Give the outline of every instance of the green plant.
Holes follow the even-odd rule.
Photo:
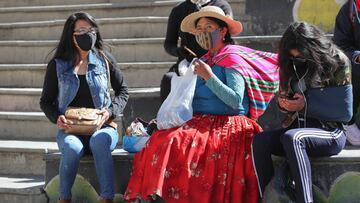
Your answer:
[[[360,173],[358,172],[346,172],[337,178],[332,185],[329,192],[329,197],[327,197],[323,194],[319,188],[315,187],[314,188],[314,198],[315,202],[324,203],[355,203],[359,202],[360,198],[360,194],[359,190],[360,186]]]
[[[98,194],[88,181],[80,175],[77,175],[73,186],[71,192],[72,190],[72,202],[77,203],[82,203],[84,202],[89,203],[97,203]],[[49,181],[44,190],[45,190],[50,200],[50,203],[55,203],[58,201],[59,197],[58,188],[59,190],[59,176],[57,175]]]

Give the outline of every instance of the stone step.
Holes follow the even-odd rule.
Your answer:
[[[45,182],[43,175],[39,176],[33,175],[20,175],[12,176],[0,174],[0,202],[19,203],[47,203],[46,198],[42,191]]]
[[[29,90],[20,89],[6,90],[2,89],[3,95],[0,96],[2,112],[0,110],[0,139],[24,140],[43,141],[50,141],[54,140],[57,129],[56,125],[50,122],[40,110],[38,103],[41,89],[33,89]],[[126,107],[124,110],[122,118],[117,120],[119,134],[122,135],[124,131],[124,127],[126,127],[137,117],[141,117],[146,120],[154,119],[160,106],[159,88],[139,88],[135,90],[130,90],[130,97]],[[30,108],[35,109],[35,111],[31,111],[25,108]],[[13,112],[9,110],[14,109]]]
[[[28,141],[20,140],[22,141],[14,140],[0,140],[0,155],[2,162],[0,166],[0,174],[15,175],[34,175],[43,176],[45,173],[45,163],[43,160],[43,156],[47,153],[53,152],[57,152],[58,148],[54,136],[52,142],[40,142]]]
[[[38,6],[59,5],[64,5],[83,4],[104,3],[117,3],[122,2],[120,3],[127,2],[147,2],[151,0],[73,0],[69,1],[57,0],[2,0],[0,3],[0,7],[18,7],[23,6],[21,7],[28,6]],[[179,0],[155,0],[158,1],[168,1],[179,2]]]
[[[57,129],[56,125],[50,122],[45,116],[42,112],[8,112],[0,111],[0,139],[24,140],[37,141],[54,141],[56,138]],[[116,121],[118,127],[119,135],[122,135],[123,129],[122,125],[122,121]]]
[[[167,23],[168,17],[157,17],[148,16],[144,17],[135,17],[113,18],[101,18],[96,20],[99,25],[101,34],[103,38],[134,38],[157,37],[165,37]],[[10,23],[0,23],[0,39],[5,40],[59,40],[65,21],[66,20],[53,20],[49,21],[24,22]]]
[[[42,88],[0,88],[0,102],[1,104],[0,111],[21,112],[40,112],[41,110],[39,104]],[[155,97],[159,97],[159,88],[130,88],[129,91],[130,99],[142,99]]]
[[[81,4],[100,3],[107,3],[117,1],[115,0],[74,0],[70,1],[50,0],[45,0],[47,1],[41,0],[2,0],[0,3],[0,7],[6,7],[25,6],[36,6],[55,5],[62,5],[77,4]]]
[[[97,19],[101,34],[104,39],[121,38],[142,38],[165,37],[167,27],[168,17],[144,16],[146,17],[133,17],[111,18],[103,18]],[[3,40],[59,40],[65,21],[66,20],[51,20],[49,21],[17,22],[13,23],[0,23],[0,39]],[[252,32],[249,25],[249,21],[245,19],[242,19],[244,30],[243,35],[251,35]]]
[[[153,62],[160,61],[174,61],[176,57],[172,57],[165,52],[163,46],[164,38],[143,38],[139,39],[118,39],[104,40],[112,46],[112,52],[116,59],[120,62],[138,62],[149,61]],[[0,52],[4,53],[0,57],[0,61],[3,63],[28,63],[45,63],[45,61],[49,60],[51,55],[51,51],[55,48],[58,42],[54,40],[32,41],[0,41]]]
[[[313,181],[316,186],[319,187],[324,194],[328,194],[330,188],[334,183],[335,179],[347,172],[353,171],[356,172],[360,170],[360,150],[355,147],[348,146],[339,154],[331,157],[313,158],[311,160],[313,177]],[[120,150],[117,152],[113,153],[115,177],[115,193],[123,193],[126,187],[132,165],[132,154],[127,153]],[[47,184],[59,172],[57,171],[60,160],[60,153],[50,153],[45,156],[46,166],[46,175],[45,180]],[[96,190],[100,190],[99,189],[96,179],[93,175],[94,173],[93,160],[89,157],[85,157],[80,164],[79,171],[80,174],[93,185]],[[279,202],[287,202],[279,199]],[[267,202],[275,202],[271,200]],[[278,159],[273,162],[278,162]],[[122,173],[115,173],[119,171]]]
[[[22,140],[39,141],[54,141],[56,136],[57,129],[56,125],[51,123],[45,116],[42,112],[8,112],[0,111],[0,139]]]
[[[130,96],[127,106],[124,110],[122,120],[118,122],[119,126],[119,131],[120,133],[124,132],[124,128],[130,125],[130,124],[137,116],[149,121],[154,118],[156,118],[157,112],[161,104],[159,93],[159,88],[136,88],[129,90]],[[24,127],[21,124],[21,128],[17,128],[16,122],[9,122],[14,119],[14,115],[8,115],[10,112],[3,112],[4,114],[3,124],[5,133],[0,134],[0,139],[12,139],[45,140],[51,140],[56,129],[55,129],[45,117],[43,123],[36,122],[33,117],[33,122],[30,117],[28,122],[22,121],[20,123],[24,123]],[[38,103],[41,90],[40,88],[0,88],[0,103],[5,104],[1,106],[3,111],[21,111],[19,114],[22,115],[21,112],[24,112],[31,115],[31,112],[25,112],[31,109],[38,112],[40,111]],[[278,109],[276,102],[271,102],[264,114],[259,119],[259,123],[263,128],[264,130],[268,130],[280,127],[281,120],[283,120],[284,115]],[[36,134],[40,132],[33,132],[30,127],[25,128],[28,125],[39,125],[45,123],[49,129],[47,134],[41,131],[42,134]],[[30,136],[23,132],[28,132],[32,135],[38,135],[36,136]],[[26,130],[21,131],[24,128]]]
[[[153,62],[174,61],[177,59],[171,56],[166,53],[163,46],[164,38],[140,38],[136,39],[112,39],[104,40],[112,46],[112,52],[115,58],[120,62]],[[58,42],[55,40],[29,40],[25,41],[17,40],[15,41],[0,41],[0,61],[4,64],[33,64],[44,63],[51,58],[50,52],[55,48]],[[242,36],[234,38],[236,43],[256,49],[268,51],[275,51],[279,40],[281,36],[274,35],[272,36]]]
[[[8,7],[0,8],[0,22],[16,22],[35,21],[65,19],[74,12],[79,11],[84,11],[89,13],[96,18],[124,17],[151,16],[168,16],[172,8],[179,3],[183,1],[178,0],[176,1],[146,1],[142,2],[136,1],[120,1],[112,3],[79,4],[75,5],[61,5],[39,6]],[[229,0],[230,3],[234,12],[234,16],[245,16],[245,0]]]
[[[158,87],[162,78],[163,74],[167,72],[174,62],[136,62],[132,63],[118,63],[118,65],[122,71],[124,75],[126,82],[129,87]],[[46,69],[46,64],[0,64],[0,87],[10,87],[14,88],[25,87],[42,87]]]

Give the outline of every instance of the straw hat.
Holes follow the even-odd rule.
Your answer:
[[[189,15],[184,18],[181,24],[181,31],[186,32],[192,33],[196,33],[196,29],[195,24],[196,20],[202,17],[211,17],[216,18],[225,22],[228,26],[230,35],[234,36],[240,33],[243,29],[242,25],[239,21],[233,20],[231,16],[227,16],[221,8],[216,6],[205,6],[200,10]]]

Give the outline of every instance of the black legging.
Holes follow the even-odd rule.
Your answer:
[[[353,93],[353,116],[349,124],[353,124],[355,121],[355,117],[360,104],[360,75],[354,75],[356,74],[352,75],[352,79]]]

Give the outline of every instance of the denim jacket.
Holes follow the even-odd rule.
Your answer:
[[[95,108],[100,109],[104,107],[109,107],[111,104],[111,99],[109,91],[108,82],[108,76],[106,64],[103,58],[95,53],[94,51],[90,51],[88,57],[88,69],[86,73],[86,78],[90,91]],[[78,76],[74,70],[74,67],[72,66],[70,61],[66,61],[59,59],[55,59],[56,63],[56,67],[57,73],[59,94],[58,95],[58,108],[59,112],[63,114],[68,106],[72,101],[75,97],[79,88],[80,82]]]

